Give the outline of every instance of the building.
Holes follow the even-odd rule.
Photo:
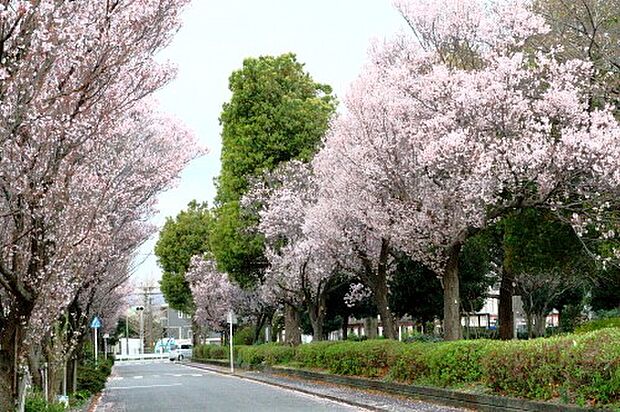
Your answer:
[[[163,337],[174,338],[177,340],[192,339],[192,320],[190,315],[169,307],[166,303],[161,306],[161,317],[160,319],[163,330]]]

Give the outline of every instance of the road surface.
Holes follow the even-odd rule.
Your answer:
[[[143,411],[156,412],[233,411],[237,412],[250,411],[353,411],[361,409],[343,404],[273,386],[193,368],[182,363],[165,362],[135,362],[117,363],[114,367],[114,371],[98,404],[96,412],[132,412]]]

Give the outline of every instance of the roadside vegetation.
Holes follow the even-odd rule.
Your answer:
[[[384,339],[375,339],[363,341],[324,341],[301,345],[296,347],[272,343],[259,345],[235,347],[235,363],[240,367],[282,366],[324,371],[333,374],[358,376],[428,386],[433,386],[519,397],[529,399],[575,404],[583,406],[620,407],[620,327],[604,327],[594,331],[528,340],[504,341],[483,339],[451,342],[407,343]],[[228,360],[228,348],[214,345],[201,345],[195,349],[194,360]]]

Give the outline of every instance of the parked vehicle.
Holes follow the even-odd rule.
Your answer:
[[[181,361],[185,359],[191,359],[192,355],[192,344],[179,344],[172,347],[169,355],[169,359],[173,361]]]

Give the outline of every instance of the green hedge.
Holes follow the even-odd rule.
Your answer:
[[[620,402],[620,328],[607,328],[601,330],[584,334],[575,334],[562,337],[516,342],[507,342],[488,353],[484,360],[484,376],[487,385],[497,392],[530,398],[547,400],[553,398],[559,398],[565,401],[581,404],[602,404]]]
[[[252,346],[239,346],[236,355],[236,363],[241,365],[250,367],[265,364],[271,365],[278,364],[288,364],[294,359],[295,353],[295,348],[275,343],[269,343],[267,344]]]
[[[96,367],[92,359],[85,360],[77,369],[77,387],[78,391],[87,391],[94,394],[103,390],[108,377],[111,373],[113,363],[113,358],[110,357],[106,360],[100,359]]]
[[[610,318],[606,318],[588,321],[579,326],[575,329],[575,333],[585,333],[603,329],[606,328],[620,328],[620,317],[612,317]]]
[[[292,365],[304,368],[321,369],[336,374],[370,377],[381,377],[400,382],[446,387],[477,386],[501,394],[540,400],[554,399],[582,405],[620,405],[620,328],[606,328],[593,332],[524,341],[503,341],[481,340],[429,343],[408,343],[386,340],[319,342],[293,347],[276,344],[236,347],[236,363],[244,366],[271,365]],[[228,353],[226,348],[215,346],[198,352],[209,356],[203,359],[225,359]]]
[[[215,345],[206,344],[204,345],[198,345],[193,348],[192,354],[192,358],[197,359],[201,359],[205,360],[210,359],[228,359],[229,353],[229,346]]]

